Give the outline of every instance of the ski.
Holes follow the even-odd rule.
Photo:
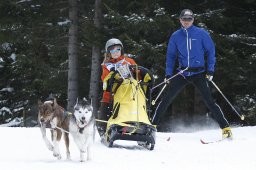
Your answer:
[[[203,144],[207,144],[218,143],[225,140],[226,139],[221,139],[213,141],[205,141],[201,139],[200,138],[200,142]]]

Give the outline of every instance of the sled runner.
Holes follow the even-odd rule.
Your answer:
[[[150,150],[154,150],[155,140],[155,135],[156,129],[151,123],[149,119],[149,115],[151,102],[150,89],[153,85],[153,77],[149,71],[149,70],[143,67],[135,65],[125,65],[118,68],[112,74],[108,82],[108,88],[111,93],[113,97],[112,106],[112,111],[110,119],[108,120],[106,133],[105,136],[105,142],[107,146],[112,147],[115,140],[126,140],[137,141],[140,146],[143,146]]]

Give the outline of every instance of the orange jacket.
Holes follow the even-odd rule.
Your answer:
[[[102,66],[102,73],[101,77],[102,81],[104,80],[106,76],[110,73],[111,68],[115,65],[112,64],[116,64],[119,63],[123,65],[127,64],[136,65],[136,62],[132,59],[127,57],[121,56],[120,57],[116,59],[112,59],[107,62],[103,63]],[[103,94],[102,102],[110,103],[110,92],[104,91]]]

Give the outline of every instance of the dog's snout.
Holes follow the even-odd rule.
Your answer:
[[[81,117],[82,120],[86,120],[85,119],[84,115],[83,117]]]
[[[41,123],[44,123],[45,120],[42,118],[40,120]]]

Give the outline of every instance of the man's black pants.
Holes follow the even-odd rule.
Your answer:
[[[190,83],[194,85],[199,91],[202,96],[204,101],[206,105],[221,128],[224,128],[229,126],[229,124],[224,115],[220,107],[214,102],[208,83],[208,81],[205,76],[205,73],[201,73],[186,77],[180,75],[177,76],[171,80],[170,81],[170,86],[166,94],[161,101],[156,109],[154,116],[152,119],[153,120],[153,124],[159,125],[160,121],[160,120],[164,115],[168,107],[173,101],[174,99],[183,88]]]

